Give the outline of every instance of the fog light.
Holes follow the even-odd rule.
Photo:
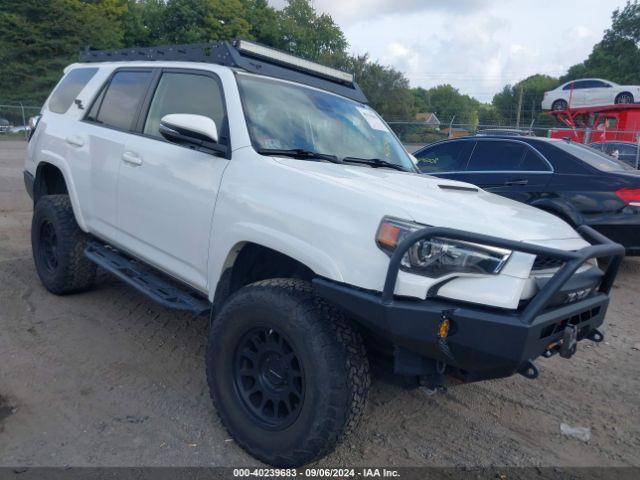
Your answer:
[[[448,335],[450,327],[450,320],[447,318],[443,318],[439,324],[438,329],[437,336],[440,338],[446,338]]]

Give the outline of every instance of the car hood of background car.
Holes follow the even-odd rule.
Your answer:
[[[364,166],[341,165],[322,162],[304,161],[286,158],[274,158],[277,162],[314,177],[324,185],[326,195],[339,195],[344,191],[350,192],[344,197],[347,202],[350,195],[368,196],[371,202],[388,208],[388,215],[400,210],[406,212],[405,218],[426,225],[447,227],[520,241],[527,241],[554,246],[545,242],[552,240],[570,240],[553,244],[561,248],[576,249],[588,245],[572,227],[557,217],[536,208],[487,192],[467,183],[445,180],[425,175]]]

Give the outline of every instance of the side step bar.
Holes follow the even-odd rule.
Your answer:
[[[105,270],[136,289],[154,301],[166,307],[178,310],[187,311],[200,315],[210,312],[210,303],[187,287],[183,287],[163,274],[141,263],[130,258],[111,248],[96,242],[89,242],[84,252],[86,257]]]

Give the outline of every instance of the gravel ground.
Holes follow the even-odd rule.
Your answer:
[[[254,465],[258,463],[236,446],[219,423],[208,396],[203,365],[207,320],[165,310],[106,275],[92,292],[59,298],[46,292],[37,279],[31,255],[29,233],[31,206],[22,184],[23,142],[0,142],[0,465],[51,466],[153,466]],[[446,393],[430,397],[419,391],[406,391],[381,380],[374,380],[365,425],[319,465],[328,466],[426,466],[587,466],[640,465],[640,337],[637,315],[640,304],[640,259],[626,259],[615,288],[605,327],[606,341],[598,345],[583,341],[576,356],[570,362],[557,357],[539,362],[541,377],[534,382],[520,377],[455,387]],[[591,428],[591,439],[584,441],[561,434],[561,423]]]

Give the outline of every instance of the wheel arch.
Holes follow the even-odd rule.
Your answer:
[[[613,103],[618,103],[618,100],[620,96],[627,94],[631,97],[632,101],[635,101],[635,97],[634,97],[633,93],[627,90],[626,90],[619,92],[616,96]]]
[[[35,205],[40,197],[45,195],[66,194],[69,196],[76,221],[81,230],[87,232],[86,224],[81,212],[77,194],[75,187],[72,181],[72,177],[67,164],[63,160],[52,158],[51,159],[40,161],[36,168],[34,183],[34,189],[33,200]]]
[[[276,278],[289,278],[309,281],[319,275],[303,261],[280,251],[252,241],[243,241],[238,243],[228,252],[222,268],[222,272],[215,288],[213,299],[214,306],[220,306],[234,292],[245,286],[258,281]]]

